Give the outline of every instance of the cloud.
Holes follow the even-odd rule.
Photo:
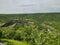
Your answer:
[[[41,12],[60,12],[60,0],[0,0],[0,13],[28,13]]]

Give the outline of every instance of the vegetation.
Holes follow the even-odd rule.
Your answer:
[[[40,13],[36,14],[0,14],[0,42],[6,45],[60,45],[60,13]]]

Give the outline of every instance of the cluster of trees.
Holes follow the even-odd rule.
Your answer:
[[[13,26],[12,25],[7,27],[0,27],[0,40],[2,37],[3,39],[13,39],[13,40],[18,40],[18,41],[26,41],[28,43],[32,45],[57,45],[58,44],[58,41],[60,42],[59,40],[59,35],[60,33],[59,33],[59,30],[60,28],[59,28],[60,26],[56,26],[60,24],[59,20],[60,20],[59,18],[59,13],[58,16],[54,14],[54,15],[53,14],[51,15],[50,14],[49,15],[48,14],[46,15],[46,14],[34,14],[34,15],[33,14],[32,15],[16,15],[16,16],[13,16],[13,15],[10,16],[9,14],[8,16],[5,17],[9,17],[9,19],[8,18],[6,18],[7,20],[5,20],[3,19],[2,24],[4,22],[5,23],[15,19],[18,19],[20,20],[21,19],[21,20],[25,20],[25,19],[34,19],[32,20],[35,24],[31,26],[31,25],[22,25],[23,24],[17,23],[15,26]],[[56,30],[50,31],[50,32],[43,26],[42,25],[44,22],[47,22],[45,23],[46,24],[46,23],[50,23],[50,24],[47,24],[53,27],[58,28]],[[53,15],[53,16],[52,15]],[[30,20],[31,21],[31,20]],[[56,23],[55,23],[56,22]],[[1,40],[0,41],[1,41]]]
[[[53,33],[53,32],[48,32],[48,30],[45,29],[44,27],[40,25],[40,27],[38,27],[38,25],[36,25],[35,27],[28,26],[26,25],[24,26],[22,25],[21,24],[19,25],[18,23],[14,28],[13,27],[6,27],[4,28],[4,27],[0,28],[1,30],[0,30],[0,38],[5,38],[5,39],[13,39],[13,40],[26,41],[28,43],[32,44],[32,45],[44,45],[45,44],[45,45],[48,45],[49,44],[49,42],[51,42],[52,39],[54,41],[55,39],[58,39],[58,37],[57,37],[57,33]],[[53,35],[53,34],[55,34]],[[48,41],[50,41],[48,42]],[[48,43],[48,44],[47,43]],[[56,44],[57,44],[57,43]]]

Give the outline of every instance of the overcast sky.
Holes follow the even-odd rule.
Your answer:
[[[0,0],[0,13],[34,13],[39,12],[37,13],[42,12],[60,12],[60,0]]]

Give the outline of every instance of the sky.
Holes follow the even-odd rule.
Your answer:
[[[10,14],[9,13],[11,14],[12,13],[39,13],[43,12],[41,13],[50,12],[60,12],[60,0],[0,0],[0,14],[4,14],[2,13],[6,14]]]

